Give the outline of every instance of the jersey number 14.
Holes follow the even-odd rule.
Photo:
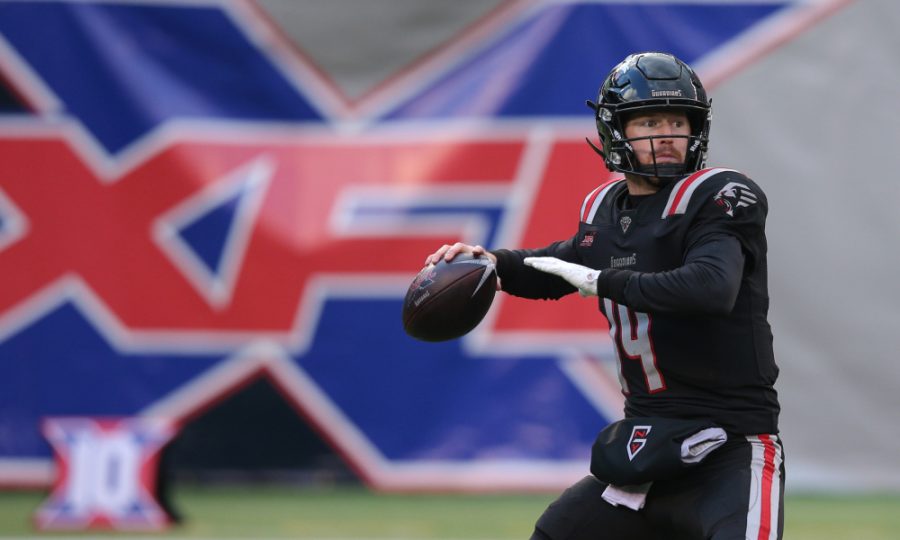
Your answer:
[[[629,386],[624,375],[623,369],[625,361],[636,361],[640,363],[648,391],[653,394],[667,389],[664,379],[658,368],[653,342],[650,334],[652,321],[649,314],[637,312],[625,306],[620,305],[609,299],[603,299],[604,308],[609,324],[609,331],[615,346],[619,381],[625,394],[631,394]]]

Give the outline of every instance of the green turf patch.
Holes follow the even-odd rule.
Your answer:
[[[247,487],[197,487],[177,486],[174,493],[175,506],[185,515],[185,522],[165,533],[151,536],[158,538],[193,538],[216,539],[244,538],[265,539],[393,539],[416,540],[447,539],[464,540],[483,539],[500,540],[528,538],[535,520],[555,495],[551,494],[508,495],[376,494],[359,487],[333,488]],[[787,498],[785,538],[791,540],[895,540],[900,538],[900,495],[838,496],[792,495]],[[30,516],[46,495],[38,492],[0,492],[0,537],[46,537],[33,532]],[[120,535],[91,533],[102,539]]]

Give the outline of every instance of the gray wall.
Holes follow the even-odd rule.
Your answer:
[[[900,214],[896,211],[900,198],[900,105],[900,4],[891,0],[857,0],[720,85],[713,94],[715,110],[713,160],[742,169],[764,185],[771,204],[769,224],[771,316],[781,376],[778,386],[784,410],[782,423],[792,484],[805,486],[878,487],[900,489],[900,287]]]

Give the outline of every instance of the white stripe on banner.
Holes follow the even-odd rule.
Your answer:
[[[783,457],[780,443],[776,435],[751,435],[746,437],[752,448],[751,467],[751,478],[746,533],[746,540],[776,540],[778,536],[778,524],[781,502],[781,465]]]

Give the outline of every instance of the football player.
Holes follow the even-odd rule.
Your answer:
[[[601,143],[598,150],[607,168],[624,174],[588,193],[580,209],[578,230],[572,237],[539,249],[492,250],[460,243],[443,246],[426,259],[426,264],[467,252],[495,260],[503,292],[529,298],[555,299],[574,292],[597,299],[599,310],[608,321],[617,354],[626,418],[694,420],[722,428],[722,443],[691,468],[624,491],[591,474],[569,488],[538,518],[532,540],[715,539],[778,539],[782,537],[784,467],[782,445],[778,433],[779,402],[773,386],[778,375],[767,316],[768,306],[765,223],[768,199],[758,185],[742,173],[727,168],[704,168],[710,131],[710,100],[693,69],[670,54],[650,52],[627,56],[604,80],[596,103],[591,103]],[[643,430],[641,444],[652,439],[655,432]]]

